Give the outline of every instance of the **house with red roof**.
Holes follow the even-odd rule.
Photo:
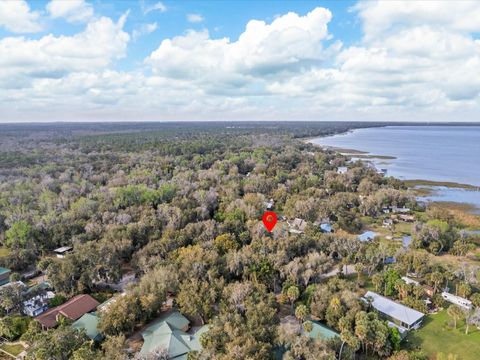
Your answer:
[[[53,328],[57,325],[61,317],[63,317],[73,321],[77,320],[87,313],[95,310],[100,303],[89,295],[84,294],[82,295],[78,295],[61,305],[51,309],[36,317],[35,320],[39,322],[43,329]]]

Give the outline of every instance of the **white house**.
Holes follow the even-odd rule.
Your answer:
[[[405,283],[409,285],[412,284],[417,285],[415,286],[420,286],[420,283],[417,281],[412,279],[405,276],[401,277],[401,278]]]
[[[29,299],[29,300],[23,302],[23,312],[27,315],[32,317],[36,317],[44,312],[48,309],[48,301],[56,295],[52,291],[48,291],[43,294],[38,295]]]
[[[347,173],[348,169],[348,168],[344,166],[341,166],[337,168],[337,173],[339,174],[343,174]]]
[[[459,296],[446,292],[442,292],[441,297],[442,295],[442,298],[451,303],[457,305],[466,309],[471,309],[473,306],[472,302],[469,300]]]
[[[371,306],[375,309],[382,315],[387,318],[390,319],[398,325],[408,330],[413,329],[417,329],[420,325],[425,315],[425,314],[389,299],[371,291],[369,291],[365,294],[364,298],[370,301]]]

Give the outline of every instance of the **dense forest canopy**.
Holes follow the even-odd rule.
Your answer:
[[[29,271],[40,271],[56,295],[50,305],[58,305],[78,294],[91,294],[101,302],[114,295],[116,300],[104,311],[99,312],[99,331],[106,337],[102,344],[91,344],[82,332],[73,331],[67,321],[46,332],[22,315],[21,305],[26,293],[14,285],[0,292],[0,335],[14,340],[20,336],[31,345],[27,355],[33,359],[124,359],[128,358],[157,359],[169,358],[161,348],[147,355],[138,356],[134,333],[163,314],[168,301],[194,324],[210,326],[201,339],[202,350],[188,353],[189,359],[312,359],[363,358],[424,359],[422,352],[400,350],[400,335],[360,297],[370,288],[420,311],[427,312],[423,287],[403,283],[401,277],[411,272],[433,289],[433,301],[440,307],[445,305],[439,293],[446,280],[455,283],[460,294],[480,305],[475,268],[465,265],[462,271],[434,260],[441,254],[464,256],[477,246],[460,221],[449,213],[435,208],[424,209],[401,181],[383,175],[367,164],[305,142],[301,138],[328,135],[362,127],[385,125],[381,123],[316,123],[194,122],[190,123],[125,123],[0,125],[0,266],[11,269],[16,280]],[[386,222],[385,209],[406,208],[416,216],[411,226],[412,244],[407,250],[394,240],[396,231],[392,220],[390,238],[359,242],[357,234]],[[304,336],[311,331],[312,320],[322,322],[340,335],[328,341]],[[280,220],[272,233],[265,231],[260,219],[271,198]],[[74,249],[63,258],[54,257],[53,249],[66,246]],[[291,231],[293,218],[306,221],[301,231]],[[118,287],[128,274],[134,274],[129,285]],[[333,232],[321,231],[320,223],[331,224]],[[455,319],[465,316],[454,309],[449,312]],[[344,174],[336,169],[349,166]],[[392,266],[386,260],[396,258]]]

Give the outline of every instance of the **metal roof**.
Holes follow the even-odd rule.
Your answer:
[[[365,298],[370,298],[373,300],[371,304],[378,311],[392,318],[400,321],[410,326],[425,316],[425,314],[389,299],[378,294],[370,291],[365,294]]]

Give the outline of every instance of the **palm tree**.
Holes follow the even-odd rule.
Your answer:
[[[464,312],[463,311],[459,306],[455,305],[450,305],[448,309],[447,310],[447,314],[454,319],[454,327],[456,330],[457,326],[457,320],[463,317],[464,316]]]
[[[306,306],[302,304],[298,306],[297,307],[295,310],[295,317],[300,321],[298,322],[303,323],[306,319],[308,316],[308,310]]]
[[[298,287],[294,286],[290,286],[287,290],[287,296],[290,301],[291,305],[291,313],[293,316],[294,312],[294,304],[295,302],[298,298],[300,294]]]

